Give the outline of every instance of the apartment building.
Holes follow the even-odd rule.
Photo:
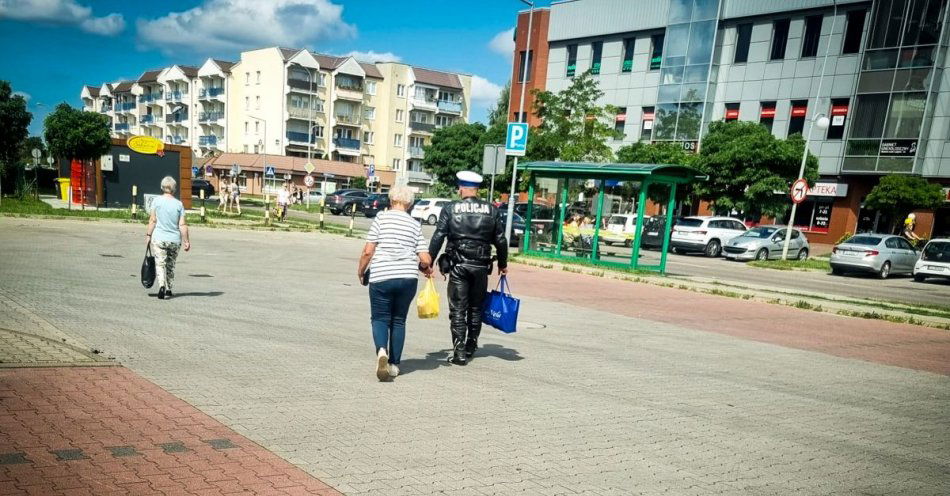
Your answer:
[[[357,163],[375,170],[397,172],[401,182],[423,190],[434,181],[422,168],[423,147],[428,144],[435,129],[458,122],[468,122],[470,111],[471,76],[422,68],[403,63],[362,63],[351,57],[338,57],[297,49],[271,47],[242,52],[235,64],[209,58],[200,68],[180,66],[145,72],[137,81],[82,88],[83,108],[108,114],[116,136],[147,135],[172,143],[191,146],[200,158],[228,152],[303,157]],[[125,102],[132,102],[134,107],[125,111]],[[122,112],[114,107],[119,100]]]
[[[590,70],[605,93],[602,103],[618,107],[614,125],[624,136],[613,147],[640,141],[680,143],[689,150],[697,150],[710,121],[735,119],[761,122],[778,138],[811,131],[810,120],[817,112],[829,118],[830,127],[813,131],[809,150],[819,158],[821,180],[794,220],[816,242],[832,243],[845,233],[878,229],[888,225],[886,215],[863,207],[866,195],[884,174],[914,174],[943,185],[950,201],[950,75],[947,71],[947,0],[671,0],[566,0],[551,4],[547,38],[548,54],[544,87],[555,92],[568,87],[575,76]],[[950,235],[950,205],[917,216],[925,234]]]

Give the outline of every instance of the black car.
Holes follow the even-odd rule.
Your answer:
[[[532,210],[532,220],[553,220],[556,215],[555,209],[544,205],[534,204]],[[524,217],[527,215],[528,203],[525,202],[515,203],[514,212],[519,216]],[[507,212],[507,204],[500,206],[501,210]]]
[[[659,250],[662,249],[664,231],[672,232],[672,228],[666,229],[666,215],[656,215],[644,219],[643,234],[640,245],[642,248],[655,249]],[[673,221],[673,227],[684,217],[674,216]]]
[[[215,193],[215,189],[213,186],[208,180],[200,178],[193,178],[191,185],[191,190],[192,196],[200,196],[200,191],[204,190],[204,197],[208,198]]]
[[[363,204],[363,200],[370,196],[368,192],[356,189],[345,189],[338,190],[326,197],[326,206],[333,215],[338,215],[344,212],[348,213],[354,213],[362,209]]]
[[[376,217],[377,212],[387,210],[390,206],[390,200],[388,194],[373,194],[362,201],[362,213],[368,218]]]
[[[525,219],[515,212],[513,219],[511,236],[509,240],[509,246],[514,247],[521,246],[525,230]],[[507,209],[502,209],[500,213],[502,222],[507,223]]]

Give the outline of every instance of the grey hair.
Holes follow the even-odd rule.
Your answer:
[[[393,186],[388,193],[391,203],[399,203],[407,206],[413,204],[415,192],[407,186]]]
[[[177,184],[174,178],[170,176],[167,176],[162,179],[161,184],[161,188],[164,193],[173,194],[176,190]]]

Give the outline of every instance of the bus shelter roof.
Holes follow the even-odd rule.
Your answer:
[[[670,164],[603,163],[589,162],[535,161],[520,164],[520,168],[524,171],[536,173],[538,177],[567,177],[597,179],[616,179],[643,180],[649,178],[652,182],[665,183],[688,183],[708,178],[697,170],[687,166]]]

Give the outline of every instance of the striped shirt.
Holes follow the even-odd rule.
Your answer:
[[[409,278],[414,279],[418,277],[418,253],[428,252],[428,246],[422,234],[420,224],[407,213],[403,211],[394,209],[378,213],[365,240],[377,244],[375,252],[369,266],[370,274],[369,283],[375,283],[391,279]]]

